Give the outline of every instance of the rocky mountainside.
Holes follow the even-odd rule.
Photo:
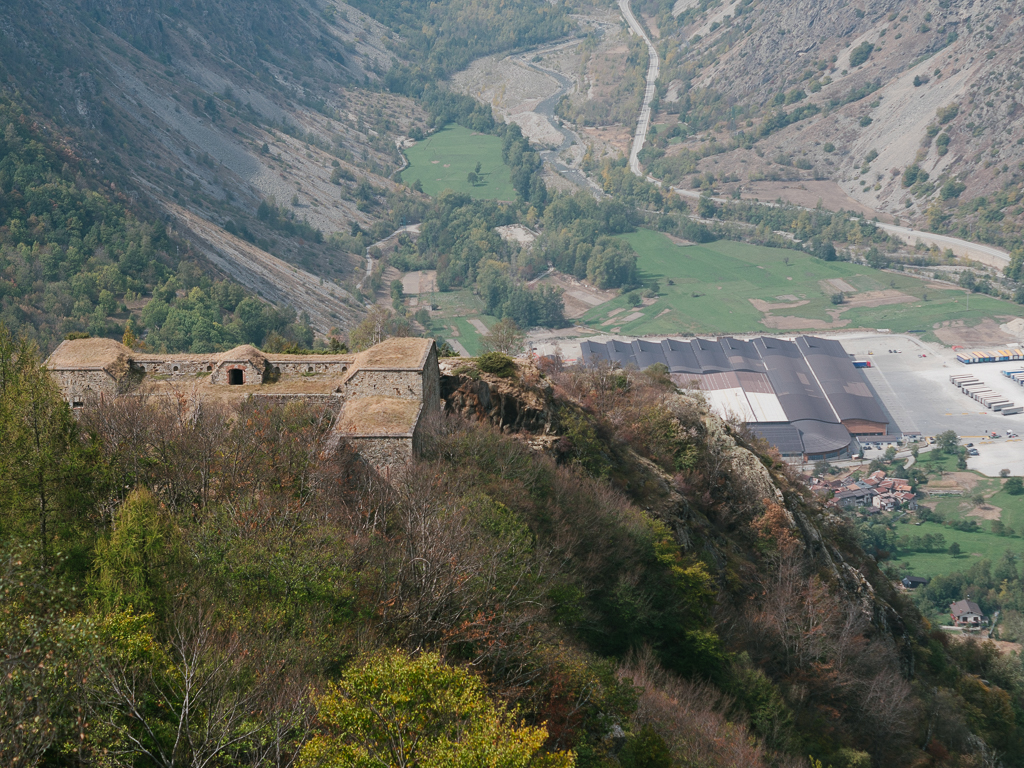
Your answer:
[[[381,76],[394,62],[395,35],[361,12],[344,4],[206,2],[199,4],[82,1],[4,4],[0,11],[0,72],[30,108],[113,185],[210,255],[225,273],[272,300],[308,309],[316,331],[350,327],[362,312],[343,285],[357,281],[362,244],[349,237],[356,231],[390,234],[393,216],[402,217],[402,205],[386,205],[396,186],[389,178],[403,163],[395,142],[426,116],[410,99],[381,92]],[[281,270],[280,259],[293,266]]]
[[[661,118],[670,124],[677,114],[685,140],[648,151],[649,165],[659,174],[680,181],[688,173],[713,173],[720,184],[760,189],[762,198],[790,183],[829,180],[837,184],[836,201],[863,206],[885,217],[900,217],[936,231],[960,231],[1000,243],[1019,237],[1022,169],[1024,158],[1024,18],[1015,7],[992,0],[885,1],[856,3],[761,0],[715,3],[680,0],[673,4],[637,3],[660,34],[659,49],[665,62],[659,91]],[[961,202],[986,197],[972,212]]]

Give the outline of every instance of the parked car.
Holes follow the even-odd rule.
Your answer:
[[[973,448],[969,449],[968,454],[972,456],[976,456],[980,455],[978,450],[976,448]]]

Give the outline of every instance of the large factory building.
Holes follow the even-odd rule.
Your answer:
[[[802,335],[791,341],[767,337],[742,340],[727,336],[716,339],[673,339],[594,342],[585,341],[581,344],[583,359],[589,363],[604,362],[643,369],[660,362],[669,368],[672,380],[681,388],[701,389],[711,408],[721,416],[746,422],[751,431],[767,440],[784,456],[814,461],[844,458],[857,451],[856,437],[881,436],[887,433],[888,420],[859,369],[838,341]]]

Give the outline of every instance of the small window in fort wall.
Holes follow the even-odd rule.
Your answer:
[[[72,404],[72,408],[77,409],[82,408],[84,404],[82,401],[73,401]]]
[[[179,371],[179,367],[175,365],[174,367],[173,365],[172,371],[176,373]]]
[[[228,371],[228,385],[242,385],[244,382],[244,372],[240,369],[232,369]]]
[[[206,370],[207,372],[211,372],[212,370],[212,365],[207,365]]]
[[[313,366],[308,366],[307,369],[307,373],[313,373],[314,371],[314,370]]]

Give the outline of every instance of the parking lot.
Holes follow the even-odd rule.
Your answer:
[[[926,438],[952,428],[962,437],[962,443],[972,442],[980,455],[968,457],[968,466],[990,476],[998,476],[1000,469],[1009,469],[1013,475],[1024,475],[1024,440],[1007,437],[1007,429],[1024,435],[1024,413],[1005,416],[990,410],[964,394],[949,382],[949,375],[967,372],[1018,405],[1024,405],[1024,388],[1002,375],[1001,370],[1024,368],[1024,365],[1009,363],[985,363],[966,366],[956,361],[954,352],[948,348],[923,342],[913,336],[889,334],[838,334],[834,336],[851,355],[871,362],[871,368],[863,369],[863,373],[896,424],[904,432],[919,432]],[[865,453],[869,459],[884,451],[884,444],[882,450]],[[1000,436],[995,439],[990,438],[992,431]]]

